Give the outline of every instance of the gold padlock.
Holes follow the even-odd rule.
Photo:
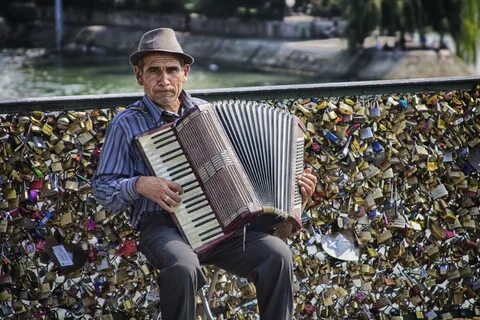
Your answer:
[[[67,180],[65,183],[65,189],[68,190],[74,191],[78,191],[79,187],[79,185],[78,181],[71,180]]]
[[[437,157],[434,155],[429,155],[427,159],[427,170],[430,172],[436,171],[438,168],[438,164]]]
[[[8,200],[16,200],[17,198],[17,193],[15,189],[13,188],[8,188],[6,191],[5,195],[5,199]]]
[[[63,213],[60,217],[60,225],[63,227],[67,226],[73,223],[73,217],[71,212],[65,212],[67,213]]]
[[[47,123],[45,123],[42,128],[41,130],[45,135],[50,136],[53,132],[53,127]]]

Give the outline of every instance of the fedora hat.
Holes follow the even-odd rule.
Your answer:
[[[140,58],[149,53],[156,52],[161,52],[170,53],[181,56],[184,60],[186,64],[192,64],[194,61],[193,57],[183,52],[181,47],[176,38],[174,30],[167,28],[158,28],[149,31],[144,34],[141,38],[138,46],[138,50],[132,54],[129,59],[132,66],[135,66]]]

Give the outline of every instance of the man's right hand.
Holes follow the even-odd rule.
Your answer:
[[[173,182],[159,177],[149,176],[140,176],[136,182],[136,189],[139,194],[146,197],[151,200],[155,202],[167,211],[173,213],[175,207],[179,205],[181,201],[179,194],[183,192],[181,186]]]

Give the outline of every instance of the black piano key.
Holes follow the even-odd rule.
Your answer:
[[[184,193],[186,193],[191,190],[192,190],[199,186],[198,185],[190,186],[194,183],[198,181],[195,180],[190,180],[192,181],[188,181],[181,185],[182,189],[184,189]],[[188,191],[187,189],[186,187],[188,187]]]
[[[156,149],[159,149],[164,147],[170,144],[171,144],[177,140],[171,139],[173,140],[164,141],[163,143],[159,144],[154,144]]]
[[[208,201],[207,203],[203,205],[198,205],[200,206],[190,208],[190,210],[188,210],[188,213],[194,213],[196,211],[201,209],[202,208],[209,206]],[[204,199],[203,201],[205,201]]]
[[[154,145],[156,145],[166,140],[171,139],[171,137],[174,135],[167,135],[159,137],[152,141]]]
[[[181,150],[181,149],[179,146],[178,148],[170,150],[167,151],[161,154],[160,153],[160,157],[163,157],[167,155],[175,152],[179,150]],[[166,160],[165,161],[166,163]]]
[[[156,139],[168,134],[173,134],[173,133],[171,129],[166,130],[162,131],[152,134],[151,139]]]
[[[216,218],[214,215],[212,218],[204,220],[204,221],[199,222],[195,224],[194,223],[194,227],[199,227],[203,225],[212,221],[216,220]]]
[[[177,176],[175,176],[171,174],[170,175],[172,179],[180,179],[192,173],[193,171],[191,169],[185,172],[182,169],[179,175]]]
[[[179,156],[179,154],[176,154],[168,158],[163,159],[163,161],[164,163],[169,161]],[[170,151],[166,153],[160,156],[163,156],[169,153],[171,153]],[[175,151],[179,150],[181,149],[177,149]]]
[[[213,212],[211,211],[203,215],[198,217],[191,220],[192,222],[196,222],[208,216],[213,215]]]
[[[184,204],[188,204],[187,203],[199,198],[200,197],[206,198],[204,197],[206,196],[202,193],[198,193],[200,194],[194,196],[194,197],[191,198],[186,200],[184,198],[183,202]]]
[[[164,171],[161,172],[169,172],[170,174],[171,170],[173,170],[188,163],[188,161],[183,161],[185,162],[180,162],[172,166],[170,166],[166,167]],[[165,166],[165,163],[162,163],[163,166]]]
[[[185,164],[189,162],[186,160],[185,161],[177,164],[168,168],[169,171],[177,168],[184,165]]]
[[[197,188],[201,188],[200,187],[199,185],[195,185],[191,186],[187,188],[184,188],[182,185],[183,192],[186,193],[191,191]],[[191,182],[195,182],[195,180],[191,181]],[[188,183],[189,185],[190,183],[190,182]]]
[[[189,209],[189,208],[194,206],[206,200],[204,199],[206,198],[202,198],[202,199],[197,200],[192,203],[188,204],[185,204],[185,208]],[[188,211],[192,211],[194,210],[190,210]]]
[[[168,170],[171,177],[172,177],[179,173],[183,173],[186,169],[187,170],[190,172],[192,172],[192,169],[188,170],[190,167],[179,168],[175,170],[172,170],[176,168],[175,167],[173,168],[169,168],[169,170]],[[178,167],[177,165],[176,167]]]
[[[202,241],[205,241],[215,237],[215,236],[219,235],[223,233],[221,230],[215,233],[209,235],[205,237],[201,237],[206,234],[207,234],[216,228],[212,228],[212,229],[206,231],[199,234],[199,237],[200,235]]]

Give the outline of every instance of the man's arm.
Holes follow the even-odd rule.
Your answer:
[[[137,177],[134,176],[134,170],[132,161],[129,150],[130,146],[124,130],[118,124],[112,123],[108,128],[104,144],[101,151],[99,164],[95,175],[92,180],[92,192],[98,202],[108,210],[114,212],[123,210],[134,201],[138,199],[139,195],[135,188]]]
[[[95,176],[92,181],[92,191],[97,201],[110,211],[115,212],[126,209],[133,201],[138,200],[140,196],[144,196],[160,205],[161,207],[169,212],[173,212],[173,208],[179,204],[181,200],[179,194],[181,187],[177,184],[159,177],[147,176],[135,176],[134,164],[130,152],[130,143],[122,127],[117,124],[111,124],[108,130],[102,150],[99,165]]]

